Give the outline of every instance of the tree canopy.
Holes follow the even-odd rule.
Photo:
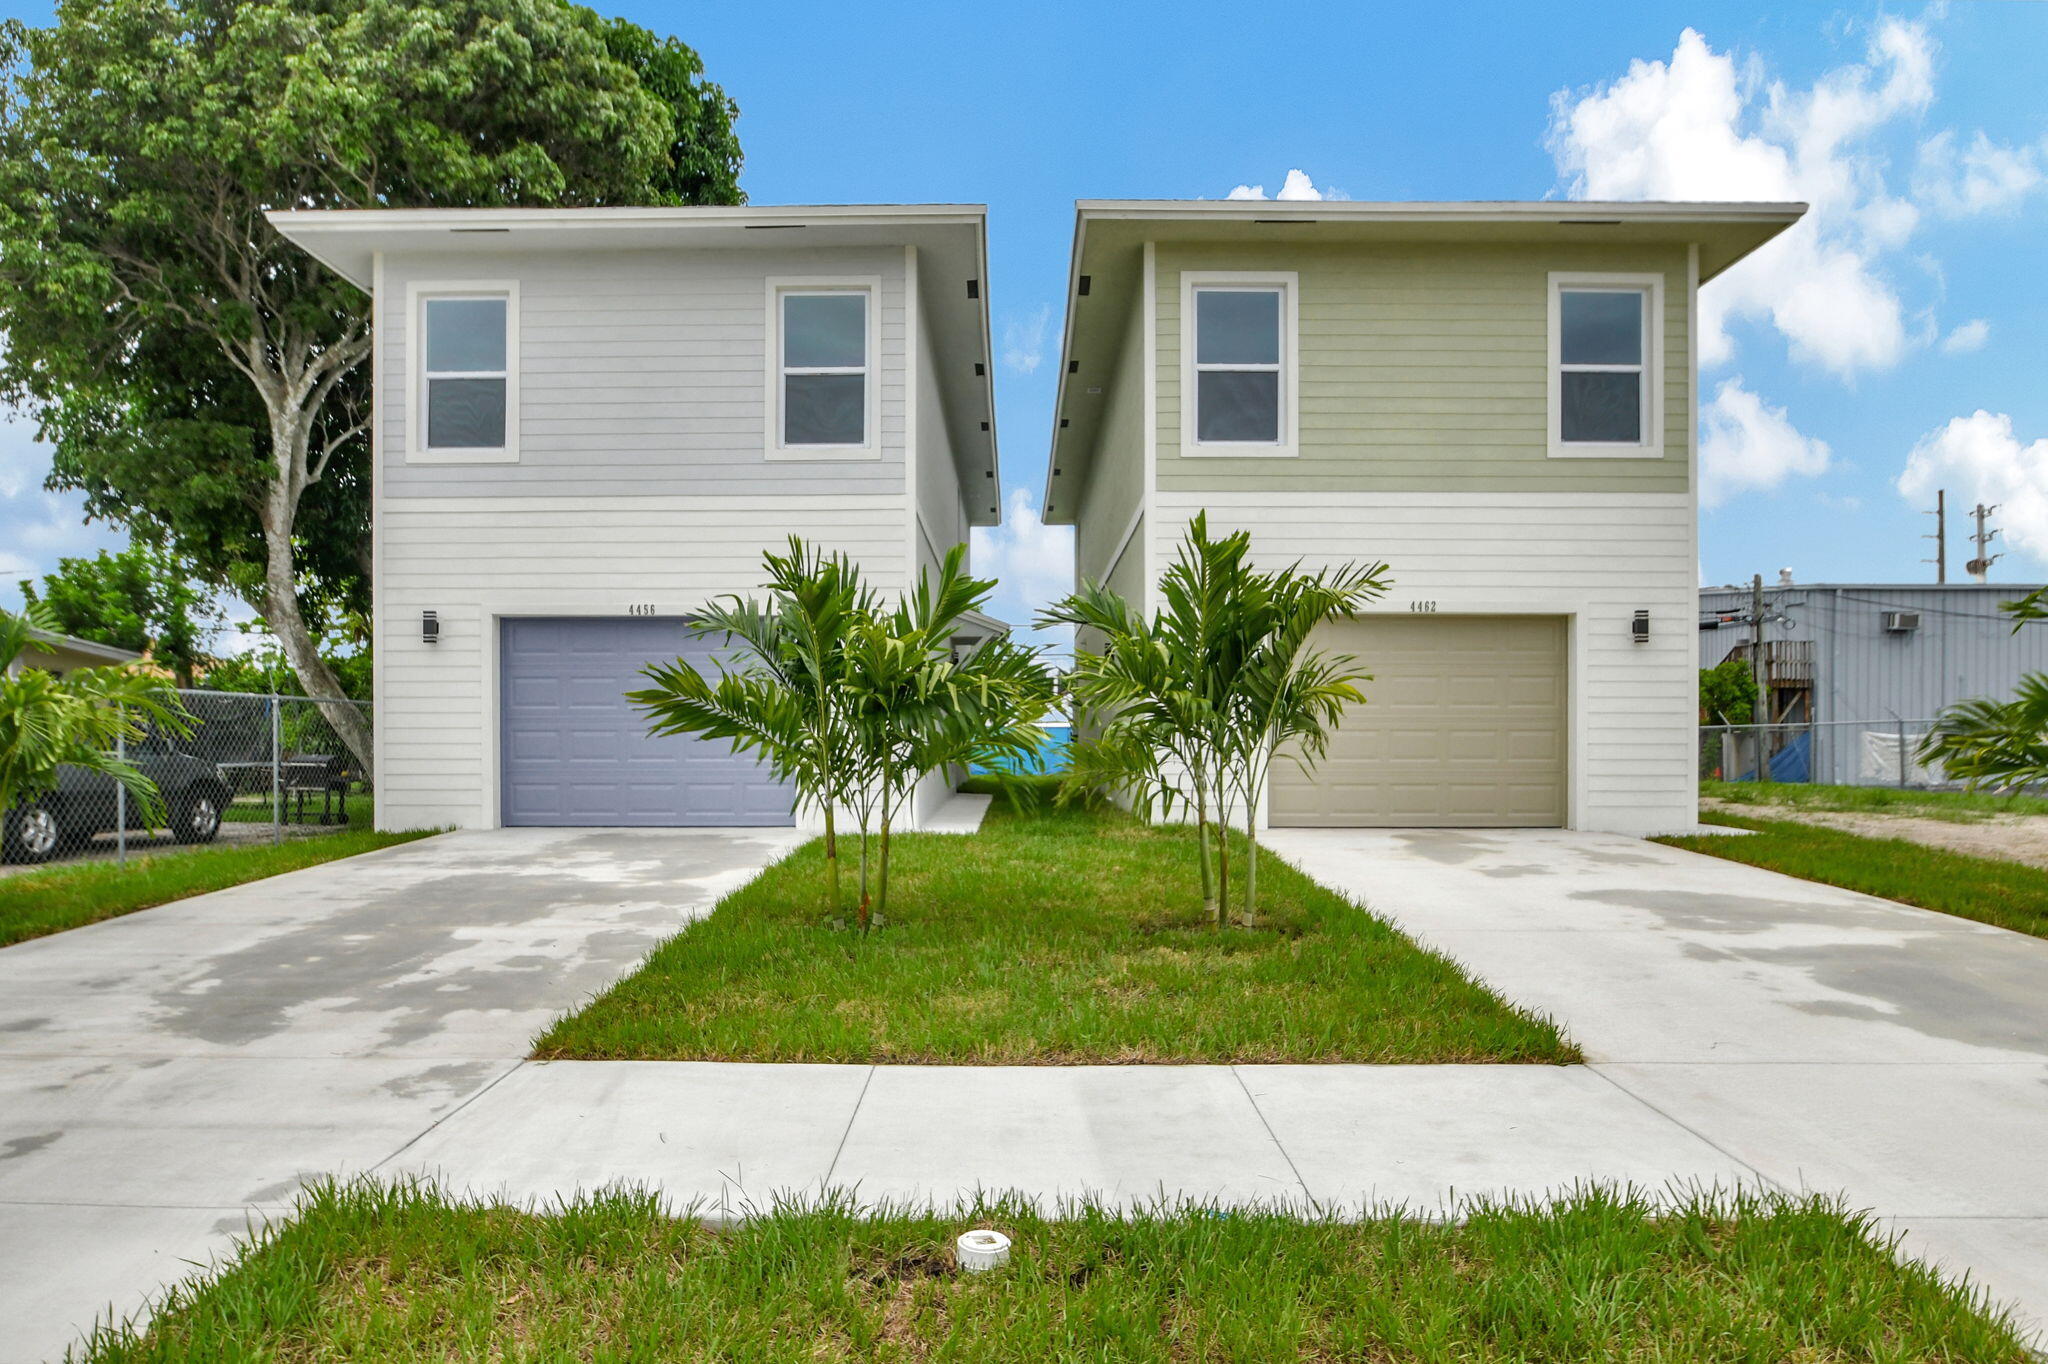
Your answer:
[[[207,592],[193,585],[190,569],[160,550],[138,544],[118,553],[101,552],[91,559],[63,558],[55,573],[43,575],[40,588],[32,579],[20,583],[21,594],[31,608],[43,606],[61,633],[138,652],[147,651],[155,663],[175,673],[181,686],[190,686],[205,661],[206,636],[219,623]]]
[[[271,208],[738,203],[736,109],[686,45],[560,0],[61,0],[53,26],[0,25],[0,373],[0,397],[26,408],[56,447],[54,485],[84,490],[91,513],[149,530],[251,601],[272,628],[310,696],[341,692],[321,658],[306,607],[362,610],[367,560],[368,307],[361,294],[281,238],[263,216]],[[359,727],[344,734],[364,758],[369,734]]]

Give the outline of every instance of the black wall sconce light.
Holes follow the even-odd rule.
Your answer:
[[[1634,614],[1631,626],[1631,638],[1635,644],[1646,644],[1650,638],[1650,612],[1646,609],[1637,609]]]
[[[421,638],[424,643],[431,645],[438,642],[441,627],[436,610],[426,610],[422,612],[421,625]]]

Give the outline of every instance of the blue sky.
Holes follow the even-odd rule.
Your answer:
[[[693,43],[741,107],[747,190],[756,202],[965,201],[989,204],[1000,437],[1012,522],[981,546],[981,565],[1007,577],[999,607],[1014,620],[1066,578],[1066,537],[1034,521],[1048,438],[1073,199],[1091,197],[1223,197],[1241,184],[1276,193],[1295,169],[1321,190],[1356,199],[1811,198],[1818,210],[1802,234],[1708,288],[1707,302],[1725,314],[1702,383],[1706,474],[1702,575],[1715,584],[1791,566],[1802,580],[1921,580],[1933,487],[1947,487],[1951,506],[1997,500],[2008,553],[1993,577],[2048,579],[2048,105],[2037,84],[2048,46],[2048,3],[1969,3],[1895,10],[1704,4],[1268,6],[1256,13],[1186,0],[1170,6],[948,5],[604,6]],[[80,524],[75,501],[37,492],[46,462],[18,425],[0,434],[0,600],[12,599],[15,577],[115,537]],[[46,5],[0,9],[46,23]]]

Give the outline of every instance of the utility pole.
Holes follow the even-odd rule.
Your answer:
[[[1937,505],[1931,514],[1935,517],[1937,525],[1936,532],[1931,536],[1922,536],[1936,541],[1936,554],[1932,562],[1937,568],[1937,584],[1946,584],[1946,547],[1945,490],[1937,490]]]
[[[1753,576],[1751,613],[1752,631],[1752,673],[1757,692],[1757,702],[1762,711],[1758,723],[1768,723],[1772,717],[1764,656],[1765,620],[1763,579],[1760,573]]]
[[[2000,533],[1995,529],[1987,529],[1986,523],[1991,514],[1999,508],[1997,504],[1988,507],[1979,502],[1971,514],[1976,524],[1976,529],[1972,537],[1977,554],[1966,566],[1966,570],[1980,583],[1987,581],[1988,571],[1992,563],[2003,556],[1988,553],[1989,542]]]

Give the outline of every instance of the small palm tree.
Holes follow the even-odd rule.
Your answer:
[[[35,804],[55,787],[60,767],[69,766],[112,777],[137,803],[148,824],[160,822],[164,805],[154,784],[115,750],[124,742],[140,739],[151,724],[168,734],[188,735],[193,724],[167,683],[125,667],[82,668],[60,678],[45,670],[13,667],[31,649],[50,651],[41,635],[55,632],[45,610],[33,604],[25,615],[0,610],[0,837],[11,846],[23,838],[31,821],[55,817]]]
[[[1980,697],[1944,709],[1918,751],[1924,761],[1939,761],[1948,777],[1965,781],[1973,791],[1986,787],[2017,792],[2048,784],[2048,674],[2036,672],[2024,675],[2013,698],[2004,702]]]
[[[1096,647],[1079,652],[1069,682],[1078,721],[1092,721],[1092,734],[1080,730],[1067,751],[1067,777],[1061,786],[1063,800],[1106,789],[1127,795],[1143,816],[1173,819],[1182,808],[1195,816],[1196,856],[1202,870],[1202,910],[1220,925],[1229,884],[1229,840],[1219,840],[1218,864],[1210,864],[1210,830],[1226,821],[1216,796],[1223,718],[1216,693],[1227,614],[1250,537],[1208,542],[1205,519],[1197,517],[1198,527],[1161,583],[1162,609],[1150,620],[1105,585],[1087,584],[1043,612],[1039,625],[1067,625],[1093,633]]]
[[[1386,590],[1386,565],[1350,566],[1308,574],[1293,566],[1269,574],[1251,565],[1249,533],[1211,536],[1204,512],[1194,518],[1173,563],[1159,580],[1161,610],[1148,622],[1113,591],[1091,583],[1047,610],[1041,623],[1090,630],[1096,646],[1079,654],[1070,683],[1076,703],[1096,731],[1072,747],[1066,794],[1107,786],[1132,796],[1147,814],[1185,808],[1195,815],[1204,908],[1219,927],[1227,920],[1230,900],[1229,811],[1237,804],[1249,839],[1274,758],[1282,752],[1307,768],[1319,760],[1345,705],[1364,699],[1355,684],[1368,678],[1350,657],[1311,650],[1307,643],[1318,626],[1355,611]],[[1247,921],[1256,916],[1256,841],[1249,847],[1244,902]],[[1213,873],[1209,851],[1212,819],[1218,832]]]
[[[824,817],[829,901],[835,912],[842,903],[836,813],[850,810],[859,828],[859,922],[864,932],[886,904],[888,856],[894,821],[922,778],[946,765],[991,765],[1033,756],[1046,740],[1037,722],[1053,702],[1052,680],[1029,652],[999,638],[958,659],[951,644],[965,617],[984,603],[995,584],[967,576],[962,546],[949,553],[936,579],[925,576],[903,602],[885,611],[846,555],[820,555],[792,536],[788,555],[765,555],[770,594],[764,602],[734,597],[705,610],[696,623],[699,634],[729,638],[740,648],[734,665],[717,664],[715,681],[682,659],[644,669],[654,686],[627,695],[653,719],[653,733],[724,739],[736,752],[753,753],[796,790],[798,806],[817,806]],[[879,830],[878,886],[870,880],[870,844]]]
[[[1346,616],[1385,592],[1385,565],[1348,565],[1307,575],[1294,568],[1263,576],[1243,602],[1246,635],[1255,641],[1232,688],[1230,735],[1234,744],[1229,763],[1243,813],[1247,852],[1243,891],[1244,921],[1256,922],[1258,851],[1254,820],[1264,798],[1272,763],[1283,754],[1309,775],[1322,758],[1346,706],[1366,700],[1357,684],[1371,679],[1352,656],[1312,649],[1308,642],[1319,627]]]
[[[627,695],[653,719],[651,733],[723,739],[737,752],[753,754],[794,789],[798,804],[819,808],[824,822],[828,905],[837,912],[842,896],[836,817],[858,772],[855,737],[844,703],[848,647],[857,624],[875,613],[875,599],[848,556],[820,554],[792,535],[788,554],[764,554],[768,597],[763,601],[733,596],[706,608],[695,622],[698,635],[731,640],[741,651],[735,668],[717,662],[715,682],[683,659],[643,670],[655,685]]]
[[[1039,723],[1054,702],[1053,679],[1033,652],[999,636],[960,657],[953,644],[966,616],[984,604],[996,584],[967,575],[963,545],[946,554],[936,577],[921,573],[917,586],[892,611],[868,613],[855,627],[849,647],[845,697],[862,758],[862,776],[849,788],[861,825],[861,895],[859,922],[863,932],[886,910],[892,833],[899,811],[925,777],[948,766],[1014,768],[1038,754],[1048,739]],[[871,832],[878,842],[873,896],[870,892],[868,848]]]

